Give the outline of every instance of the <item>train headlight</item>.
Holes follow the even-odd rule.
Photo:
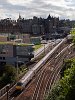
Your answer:
[[[23,88],[20,86],[16,86],[16,90],[21,90]]]

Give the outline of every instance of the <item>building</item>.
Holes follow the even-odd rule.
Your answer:
[[[31,37],[30,40],[31,43],[36,45],[41,44],[41,37]]]
[[[18,63],[21,62],[25,63],[26,62],[31,60],[32,57],[33,59],[34,55],[33,53],[34,49],[32,44],[19,43],[15,42],[0,42],[0,64],[9,64],[16,65],[17,63],[18,61]]]
[[[22,42],[25,43],[29,43],[30,45],[30,34],[21,34],[17,33],[19,34],[14,33],[16,34],[6,33],[0,33],[0,42],[11,41],[15,41],[15,39],[22,39]]]
[[[8,41],[8,37],[3,35],[0,35],[0,42],[7,42]]]
[[[21,36],[23,43],[30,43],[30,34],[22,34],[19,36]]]
[[[64,28],[74,26],[75,21],[74,23],[74,21],[66,20],[59,20],[59,16],[58,18],[56,17],[54,17],[49,14],[47,18],[46,19],[39,17],[41,18],[39,18],[35,16],[31,19],[26,19],[22,18],[20,14],[19,13],[19,18],[16,20],[11,20],[11,18],[8,18],[0,20],[0,32],[7,33],[17,34],[15,33],[20,34],[27,34],[39,36],[37,35],[41,36],[39,35],[47,35],[47,37],[49,33],[49,37],[48,37],[50,40],[51,34],[55,34],[55,31],[56,33],[59,29],[59,27],[66,27]]]

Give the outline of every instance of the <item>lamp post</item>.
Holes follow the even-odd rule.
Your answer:
[[[16,57],[17,65],[17,80],[18,78],[18,56]]]
[[[53,48],[53,42],[51,42],[51,51]]]
[[[50,42],[49,44],[49,53],[51,49],[50,46]]]
[[[45,43],[44,45],[44,56],[45,54]]]
[[[9,88],[10,84],[8,84],[6,88],[7,94],[7,100],[9,100]]]

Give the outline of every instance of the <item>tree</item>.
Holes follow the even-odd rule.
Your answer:
[[[75,46],[75,28],[73,28],[70,32],[70,33],[72,36],[73,41],[72,41],[74,44]]]
[[[64,62],[62,66],[62,68],[60,72],[62,78],[64,75],[64,71],[69,68],[71,68],[73,61],[73,59],[68,59],[70,60],[64,60]]]
[[[71,67],[65,70],[64,72],[64,76],[62,78],[56,85],[52,90],[46,100],[75,100],[75,59],[73,59],[71,63]]]
[[[3,70],[3,74],[0,80],[1,85],[3,86],[9,83],[15,82],[16,80],[16,68],[14,66],[10,65],[5,65]]]

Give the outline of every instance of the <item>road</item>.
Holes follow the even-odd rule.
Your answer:
[[[44,53],[42,52],[46,53],[47,48],[49,52],[52,48],[53,50],[54,45],[55,46],[60,42],[61,42],[62,39],[58,40],[59,39],[55,40],[53,41],[55,42],[49,41],[44,44],[43,45],[43,46],[35,51],[34,52],[34,58],[32,59],[34,59],[39,56],[40,56],[40,54]]]

